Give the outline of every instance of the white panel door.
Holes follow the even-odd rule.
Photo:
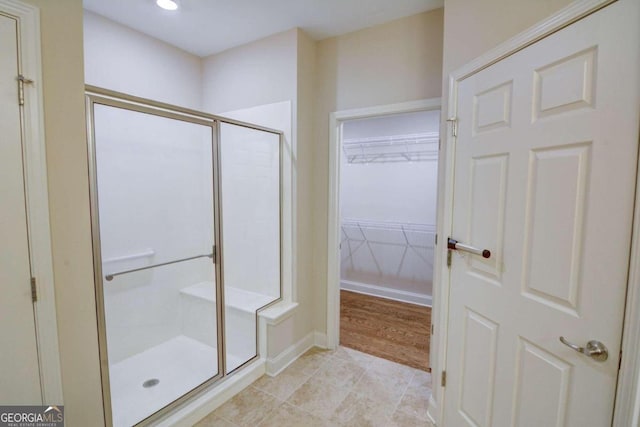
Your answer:
[[[30,266],[23,168],[23,156],[20,126],[20,115],[16,77],[18,77],[17,22],[0,14],[0,235],[0,342],[2,343],[0,353],[0,404],[41,404],[38,356],[36,342],[34,313],[30,288]]]
[[[451,283],[444,426],[558,426],[606,426],[611,424],[618,370],[634,202],[638,139],[639,49],[638,5],[634,1],[622,0],[459,82],[457,97],[458,136],[455,151],[455,176],[452,237],[466,244],[491,251],[490,259],[452,250]],[[608,349],[610,358],[602,363],[573,350],[559,341],[560,336],[583,347],[589,340],[600,340]]]

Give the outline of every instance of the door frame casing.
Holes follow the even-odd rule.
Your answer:
[[[63,405],[63,397],[56,315],[54,278],[52,258],[49,211],[43,96],[43,83],[41,59],[40,16],[38,7],[16,0],[0,0],[0,12],[16,20],[18,24],[18,35],[19,67],[20,73],[34,82],[24,87],[24,105],[21,113],[23,154],[25,167],[24,174],[26,209],[31,269],[31,276],[36,278],[37,300],[33,305],[35,321],[41,393],[44,404]]]
[[[377,117],[386,115],[428,111],[441,110],[441,98],[430,98],[421,100],[332,112],[329,119],[329,179],[328,202],[327,287],[327,305],[326,309],[327,323],[327,348],[336,349],[339,343],[340,299],[340,257],[339,253],[340,231],[340,163],[342,144],[342,137],[341,132],[343,122],[350,120]]]
[[[640,174],[637,173],[633,229],[627,290],[627,301],[624,316],[622,344],[623,351],[620,366],[613,418],[613,426],[620,427],[639,424],[640,420],[640,190]],[[553,15],[496,47],[451,73],[448,78],[448,118],[457,117],[457,93],[459,82],[473,75],[615,2],[630,4],[632,0],[577,0]],[[447,365],[447,350],[450,279],[450,271],[446,264],[447,252],[446,245],[441,244],[436,247],[434,266],[434,308],[432,320],[435,325],[435,332],[432,336],[432,344],[434,359],[432,363],[433,373],[441,373]],[[445,134],[439,157],[439,168],[444,171],[444,185],[438,189],[442,192],[438,209],[437,232],[443,242],[450,235],[452,228],[453,202],[453,191],[456,139],[449,130],[449,126],[443,126],[441,134]],[[434,375],[434,391],[429,401],[428,416],[432,422],[437,423],[444,417],[444,389],[441,384],[441,375]]]

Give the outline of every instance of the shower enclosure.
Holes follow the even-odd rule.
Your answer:
[[[282,134],[277,131],[88,86],[86,98],[94,248],[94,262],[103,389],[107,422],[115,426],[146,424],[160,417],[172,407],[217,382],[257,357],[257,311],[281,298],[280,221],[280,174]]]

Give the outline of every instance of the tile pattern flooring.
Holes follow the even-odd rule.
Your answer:
[[[427,420],[427,405],[431,390],[431,377],[429,373],[340,346],[336,351],[311,349],[276,377],[264,376],[199,422],[195,427],[257,427],[368,426],[392,427],[433,426]]]

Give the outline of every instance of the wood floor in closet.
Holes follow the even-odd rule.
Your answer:
[[[342,290],[341,292],[340,345],[429,372],[429,356],[431,317],[431,308]]]

